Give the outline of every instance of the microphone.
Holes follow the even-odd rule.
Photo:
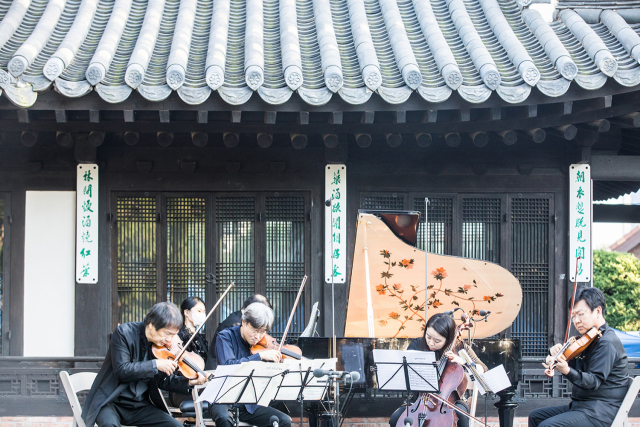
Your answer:
[[[330,198],[325,201],[325,206],[330,207],[332,203],[332,199]]]
[[[491,313],[491,311],[481,310],[479,311],[479,315],[484,317],[484,321],[487,322],[487,319],[488,317]]]
[[[279,425],[279,419],[276,415],[271,416],[271,417],[269,422],[272,427],[278,427]]]
[[[404,423],[405,427],[411,427],[413,423],[413,419],[411,417],[407,417],[404,419]]]
[[[449,311],[445,311],[444,314],[451,316],[456,312],[454,311],[460,310],[465,311],[462,308],[458,307],[453,310]]]
[[[350,376],[353,382],[357,382],[360,378],[360,374],[354,370],[353,372],[343,371],[323,370],[322,368],[318,368],[313,371],[313,375],[317,378],[321,378],[325,376],[333,377],[342,378],[346,376]]]
[[[354,371],[349,374],[350,378],[351,376],[352,382],[356,383],[358,382],[360,378],[360,374],[356,371]]]

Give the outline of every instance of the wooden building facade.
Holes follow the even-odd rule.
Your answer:
[[[521,281],[524,302],[515,323],[500,335],[523,340],[523,374],[519,386],[519,398],[544,402],[568,397],[571,388],[563,378],[544,378],[539,363],[551,344],[562,340],[566,323],[568,291],[568,166],[574,163],[591,164],[595,201],[635,191],[640,187],[640,63],[640,26],[632,13],[618,13],[599,5],[588,13],[564,8],[553,23],[545,23],[525,2],[484,0],[409,2],[315,0],[303,1],[83,1],[49,2],[32,0],[23,12],[18,2],[0,1],[0,27],[12,33],[0,42],[0,193],[1,308],[0,405],[10,408],[6,414],[56,414],[68,411],[56,372],[97,368],[107,349],[109,333],[121,322],[139,321],[154,302],[170,300],[178,304],[187,296],[199,294],[210,308],[231,280],[237,286],[207,330],[209,338],[219,320],[238,308],[247,296],[258,291],[270,299],[278,315],[273,335],[281,334],[303,274],[310,277],[293,326],[294,336],[303,330],[313,303],[320,302],[320,336],[331,333],[331,291],[324,279],[324,170],[327,164],[347,165],[347,266],[351,265],[357,209],[425,210],[424,199],[429,197],[428,224],[419,224],[431,252],[488,260],[506,267]],[[32,261],[38,247],[57,248],[51,237],[75,217],[56,214],[69,211],[68,196],[76,190],[76,165],[95,162],[99,167],[99,275],[97,284],[77,284],[73,274],[46,270],[48,254],[42,256],[42,267]],[[343,330],[349,282],[336,286],[336,329]],[[49,282],[61,285],[70,296],[48,301]],[[74,337],[62,347],[46,347],[59,336]],[[625,216],[615,210],[607,212],[608,219]],[[75,242],[75,235],[61,235],[61,241]],[[118,40],[114,47],[105,42],[109,35]],[[53,249],[51,259],[66,258]]]

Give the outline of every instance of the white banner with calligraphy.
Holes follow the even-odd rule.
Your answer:
[[[592,220],[592,184],[590,176],[590,166],[583,164],[574,164],[569,167],[569,234],[570,238],[569,247],[569,276],[572,283],[575,279],[577,271],[577,282],[590,282],[592,278],[592,248],[591,244]]]
[[[332,164],[325,167],[325,200],[331,200],[331,205],[325,207],[325,281],[330,284],[333,278],[334,283],[346,283],[346,209],[347,205],[346,166],[342,164]]]
[[[97,283],[98,275],[98,193],[99,186],[98,181],[98,165],[94,164],[81,164],[77,166],[77,179],[76,202],[77,206],[76,221],[76,283],[87,284]]]

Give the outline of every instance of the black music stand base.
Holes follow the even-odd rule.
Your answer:
[[[518,405],[514,398],[516,394],[515,391],[515,387],[510,387],[496,394],[500,397],[500,400],[493,405],[498,409],[499,423],[500,427],[513,427],[514,423],[515,410]]]

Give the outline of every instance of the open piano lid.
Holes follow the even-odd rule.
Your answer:
[[[522,300],[522,291],[518,280],[507,270],[496,264],[486,261],[429,253],[426,260],[428,268],[426,314],[425,309],[425,252],[415,247],[419,217],[418,212],[384,211],[358,211],[357,226],[344,337],[369,337],[369,323],[373,324],[374,338],[415,338],[423,335],[423,329],[427,319],[434,314],[459,308],[476,318],[480,310],[491,311],[488,321],[476,322],[475,338],[485,338],[497,334],[510,326],[520,311]],[[367,312],[367,293],[370,294],[372,310],[369,316]],[[369,267],[369,281],[368,286],[365,268],[367,260]]]

